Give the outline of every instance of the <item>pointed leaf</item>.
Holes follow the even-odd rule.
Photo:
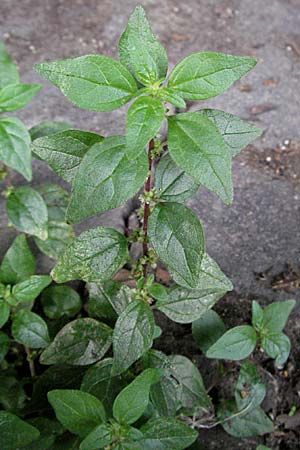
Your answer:
[[[148,405],[151,386],[159,381],[163,371],[159,369],[154,368],[152,369],[146,369],[139,375],[127,386],[119,393],[113,404],[113,414],[116,420],[120,423],[131,424],[137,421],[143,413]]]
[[[206,392],[202,377],[196,366],[186,357],[179,355],[173,355],[169,357],[169,359],[172,365],[173,375],[179,384],[180,386],[180,390],[179,401],[182,407],[191,410],[198,410],[198,414],[201,409],[205,411],[212,409],[212,404],[210,399]]]
[[[96,450],[100,448],[104,448],[110,444],[111,443],[113,438],[109,427],[105,424],[101,424],[94,428],[81,443],[80,446],[80,450]]]
[[[30,136],[24,124],[18,119],[14,117],[4,117],[0,119],[0,160],[9,167],[17,171],[23,175],[26,180],[30,181],[32,177],[31,162]]]
[[[238,117],[224,111],[211,109],[203,109],[196,112],[205,116],[213,122],[219,131],[230,150],[232,156],[236,155],[245,147],[257,138],[262,134],[262,130],[251,123],[243,120]]]
[[[275,359],[275,364],[278,368],[282,367],[287,360],[289,356],[291,346],[289,338],[285,334],[281,333],[270,333],[262,337],[261,345],[263,349],[271,358]]]
[[[129,161],[125,155],[125,138],[118,136],[114,136],[105,139],[100,143],[93,146],[86,154],[81,163],[74,181],[71,201],[67,213],[68,220],[73,223],[78,222],[86,218],[120,206],[137,192],[143,184],[148,174],[148,165],[146,153],[142,154],[134,161]]]
[[[0,88],[2,88],[7,85],[14,83],[18,83],[19,81],[19,76],[17,67],[13,62],[6,50],[4,45],[0,40],[0,65],[1,69],[0,74]]]
[[[77,172],[82,159],[87,152],[94,144],[102,141],[103,137],[94,133],[83,131],[70,129],[54,133],[35,139],[31,146],[32,148],[33,155],[46,162],[54,172],[66,181],[72,183]]]
[[[281,332],[285,326],[289,316],[294,307],[296,303],[294,299],[281,302],[274,302],[269,305],[264,309],[263,314],[263,320],[261,325],[264,332],[270,333],[274,333]]]
[[[38,138],[51,135],[68,129],[72,129],[72,125],[66,122],[47,121],[43,121],[31,127],[29,131],[31,138],[32,142]]]
[[[33,348],[44,348],[48,346],[50,342],[47,325],[41,317],[34,313],[27,310],[23,309],[18,311],[13,320],[12,327],[12,334],[15,340],[20,343],[28,347]]]
[[[134,10],[129,19],[127,26],[120,39],[118,48],[119,58],[122,64],[128,68],[131,73],[135,76],[137,80],[146,85],[151,84],[166,76],[168,64],[166,52],[153,33],[149,22],[144,11],[143,7],[139,5]]]
[[[82,437],[87,435],[98,425],[105,421],[105,411],[101,401],[89,394],[78,390],[53,390],[48,393],[48,399],[54,410],[59,421],[71,432]]]
[[[2,328],[5,324],[9,318],[10,313],[10,309],[8,304],[2,299],[0,297],[0,328]]]
[[[120,283],[110,280],[103,283],[88,283],[89,299],[88,310],[90,315],[100,318],[104,317],[112,319],[121,314],[128,305],[132,299],[132,290],[127,286]]]
[[[12,290],[12,294],[18,301],[23,302],[29,302],[35,300],[43,290],[46,287],[50,284],[52,280],[50,276],[44,275],[33,275],[27,279],[15,285]]]
[[[76,314],[80,311],[82,304],[79,294],[75,290],[68,286],[51,286],[44,290],[41,296],[41,302],[44,312],[46,316],[52,319],[58,319],[64,316],[72,316]]]
[[[266,393],[266,386],[262,382],[257,372],[255,365],[249,361],[245,361],[241,367],[239,377],[236,384],[235,389],[235,398],[238,410],[241,411],[246,408],[248,412],[256,408],[261,404],[265,397]]]
[[[161,158],[155,172],[155,187],[157,188],[160,199],[169,202],[183,202],[194,195],[197,191],[199,187],[199,183],[198,183],[175,164],[169,154],[167,154]]]
[[[63,283],[70,280],[77,279],[81,279],[85,281],[103,281],[111,278],[126,261],[127,257],[127,245],[126,238],[119,232],[111,228],[98,227],[86,231],[77,236],[73,241],[59,258],[58,263],[51,272],[53,279],[58,283]]]
[[[40,360],[42,364],[61,364],[84,365],[91,364],[101,359],[110,347],[112,331],[107,325],[90,318],[82,318],[71,322],[62,328],[56,336],[54,340],[46,350],[42,354]]]
[[[171,156],[179,167],[201,184],[218,195],[224,203],[228,204],[232,203],[231,156],[227,146],[217,128],[210,120],[200,114],[194,113],[182,113],[168,118],[169,132],[169,148]]]
[[[193,336],[196,342],[204,353],[216,342],[220,339],[222,335],[226,332],[226,328],[224,323],[220,316],[213,310],[210,309],[204,313],[201,317],[192,324],[192,330]]]
[[[141,427],[143,437],[140,442],[140,448],[147,450],[182,450],[188,448],[197,439],[198,433],[194,430],[182,422],[173,418],[162,418],[160,419],[153,419],[149,421]]]
[[[254,328],[258,331],[260,331],[262,328],[263,317],[264,313],[263,309],[259,304],[258,302],[254,301],[252,301],[252,324]]]
[[[96,111],[109,111],[118,108],[130,100],[137,90],[136,84],[131,74],[121,63],[103,55],[87,55],[76,58],[56,61],[48,63],[43,63],[35,65],[36,71],[57,86],[70,101],[81,108]]]
[[[0,446],[1,450],[18,450],[22,446],[29,444],[38,438],[40,434],[38,430],[34,427],[30,425],[13,414],[5,411],[0,411]]]
[[[226,91],[232,84],[255,66],[258,61],[252,57],[245,57],[235,56],[212,52],[202,52],[190,55],[179,62],[172,71],[169,78],[168,87],[172,88],[184,98],[190,100],[204,100],[218,95]]]
[[[151,139],[155,137],[161,126],[164,119],[165,111],[163,106],[160,100],[154,97],[146,96],[141,96],[129,107],[126,120],[126,154],[129,160],[135,160],[141,153],[145,151],[145,147]]]
[[[10,84],[0,89],[0,112],[14,111],[23,108],[41,88],[41,85],[37,84]]]
[[[137,360],[152,346],[154,330],[154,316],[149,306],[143,302],[135,300],[131,302],[121,314],[118,319],[115,325],[113,337],[114,364],[113,371],[115,374],[123,372]]]
[[[201,266],[204,250],[204,238],[201,224],[195,214],[183,205],[175,203],[161,203],[155,207],[150,217],[148,234],[152,245],[159,258],[168,268],[172,276],[177,283],[183,286],[192,288],[196,286]]]
[[[196,289],[202,290],[209,289],[219,290],[225,292],[230,291],[234,288],[231,282],[221,270],[217,263],[205,252],[201,264],[200,272],[197,283]]]
[[[157,94],[161,99],[172,104],[178,108],[186,108],[186,104],[182,97],[173,89],[167,87],[163,87],[161,88],[160,88]]]
[[[246,325],[241,325],[228,330],[225,334],[221,336],[219,340],[212,345],[207,352],[206,355],[209,358],[226,359],[235,361],[245,359],[251,354],[255,347],[256,343],[256,334],[254,329],[250,326]]]
[[[190,290],[179,286],[169,290],[167,299],[156,301],[155,307],[164,313],[172,320],[179,323],[190,323],[195,321],[209,310],[225,293],[224,291],[204,290]]]
[[[9,196],[7,200],[6,207],[8,218],[15,228],[21,231],[38,237],[43,240],[47,239],[48,235],[48,230],[47,226],[48,216],[46,204],[40,194],[35,190],[28,186],[23,186],[14,190]]]
[[[26,236],[22,234],[16,237],[10,247],[7,251],[2,261],[0,268],[0,281],[6,284],[15,284],[19,282],[24,280],[35,273],[35,260],[33,255],[27,243]]]

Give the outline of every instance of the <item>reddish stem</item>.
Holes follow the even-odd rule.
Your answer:
[[[145,242],[143,244],[143,256],[147,255],[149,247],[148,244],[147,240],[148,232],[148,223],[149,219],[150,207],[149,203],[145,202],[144,207],[143,229],[145,238]],[[151,182],[152,162],[153,162],[152,158],[151,153],[154,148],[154,139],[151,139],[149,143],[148,154],[149,173],[148,177],[145,182],[144,188],[144,192],[149,192],[151,188]],[[143,274],[145,278],[147,275],[147,263],[146,263],[144,264],[143,265]]]

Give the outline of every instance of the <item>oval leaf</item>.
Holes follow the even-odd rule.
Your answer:
[[[175,203],[161,203],[156,206],[151,215],[149,221],[149,237],[152,245],[159,258],[168,268],[174,280],[179,284],[183,286],[193,288],[196,286],[201,267],[201,263],[204,252],[204,238],[201,223],[194,213],[183,205]]]
[[[275,359],[275,364],[278,368],[282,367],[287,360],[289,356],[291,345],[289,338],[285,334],[281,333],[270,333],[262,337],[262,342],[261,344],[263,349],[271,358]]]
[[[47,228],[48,214],[46,205],[40,194],[35,190],[27,186],[23,186],[13,191],[9,196],[7,200],[6,207],[8,218],[15,228],[26,233],[36,236],[43,240],[47,239],[48,235],[48,226]]]
[[[12,294],[18,301],[23,302],[29,302],[35,300],[43,290],[46,287],[50,284],[52,280],[50,276],[44,275],[33,275],[27,279],[15,285],[12,290]]]
[[[29,444],[38,438],[40,434],[38,430],[34,427],[30,425],[13,414],[5,411],[0,411],[0,446],[1,450],[17,450],[23,446]]]
[[[13,320],[12,327],[12,334],[15,340],[20,343],[28,347],[33,348],[44,348],[48,346],[50,342],[47,325],[41,317],[34,313],[27,310],[23,309],[18,311]]]
[[[64,316],[72,316],[79,312],[81,308],[82,304],[79,294],[75,290],[68,286],[51,286],[43,291],[41,298],[41,302],[43,310],[47,317],[54,319],[58,319]]]
[[[0,298],[0,328],[2,328],[4,326],[8,319],[10,314],[10,310],[9,306],[4,300]]]
[[[162,374],[161,370],[156,368],[152,369],[151,368],[145,370],[139,375],[125,388],[119,393],[113,404],[113,414],[116,420],[120,423],[127,424],[129,425],[137,421],[143,413],[148,405],[151,386],[159,381]]]
[[[41,85],[37,84],[10,84],[0,89],[0,112],[14,111],[23,108],[41,88]]]
[[[0,281],[6,284],[15,284],[26,279],[35,273],[35,259],[28,245],[25,234],[21,234],[16,237],[10,247],[7,251],[2,261],[0,268]]]
[[[112,441],[113,438],[109,427],[105,424],[102,424],[98,426],[90,433],[89,433],[87,437],[81,442],[80,446],[80,450],[97,450],[100,448],[104,448],[109,445]]]
[[[139,158],[134,161],[129,161],[125,155],[125,138],[120,136],[115,136],[104,139],[100,144],[94,145],[86,154],[81,163],[74,181],[73,190],[70,204],[67,213],[68,220],[72,223],[78,222],[86,218],[120,206],[137,192],[143,184],[148,174],[148,163],[146,153],[140,154]]]
[[[0,119],[0,160],[9,167],[17,171],[23,175],[26,180],[30,181],[32,177],[30,141],[30,136],[24,124],[18,119],[14,117],[5,117]]]
[[[258,61],[252,57],[245,57],[235,56],[212,52],[202,52],[190,55],[179,62],[172,71],[169,78],[168,87],[172,88],[181,95],[184,99],[193,100],[204,100],[218,95],[226,91],[232,84],[255,66]]]
[[[63,390],[53,390],[48,393],[48,399],[55,412],[57,418],[68,430],[77,435],[83,437],[90,433],[95,427],[106,420],[104,408],[100,400],[89,394],[78,390]]]
[[[87,55],[81,57],[34,65],[37,72],[46,78],[59,88],[66,97],[73,103],[81,108],[96,111],[109,111],[118,108],[130,100],[137,90],[136,84],[131,74],[121,63],[103,55]]]
[[[69,323],[60,330],[51,344],[42,354],[40,360],[42,364],[61,364],[84,365],[91,364],[101,359],[110,347],[111,343],[112,330],[107,325],[90,318],[78,319]]]
[[[71,130],[69,129],[39,138],[34,141],[31,146],[33,155],[46,162],[55,173],[66,181],[72,183],[82,159],[92,145],[103,140],[103,137],[94,133],[77,130]]]
[[[137,360],[152,346],[154,330],[154,316],[149,306],[141,301],[132,301],[120,315],[115,325],[113,337],[114,365],[113,370],[114,374],[123,372]]]
[[[75,279],[81,279],[85,281],[103,281],[111,278],[126,261],[127,257],[127,245],[126,238],[119,232],[111,228],[98,227],[84,232],[74,239],[72,243],[67,247],[65,251],[59,258],[58,263],[51,272],[52,277],[56,282],[61,283]]]
[[[168,118],[169,140],[169,148],[171,156],[179,167],[201,184],[218,195],[225,204],[230,204],[232,200],[231,155],[225,142],[215,125],[208,118],[196,113],[182,113]]]
[[[224,323],[220,316],[213,310],[208,310],[197,320],[192,324],[192,330],[193,336],[200,349],[205,352],[226,332],[226,328]]]
[[[145,150],[145,146],[149,143],[150,139],[154,138],[161,126],[164,119],[165,111],[163,106],[160,100],[154,97],[146,96],[142,96],[137,99],[128,109],[126,121],[126,154],[129,160],[134,160]]]
[[[212,347],[211,346],[205,355],[209,358],[226,359],[235,361],[245,359],[251,354],[255,347],[256,343],[256,334],[254,329],[250,326],[246,325],[242,325],[233,328],[229,330],[223,335],[220,338]]]

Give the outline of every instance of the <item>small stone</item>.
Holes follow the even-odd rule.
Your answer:
[[[269,156],[267,156],[266,159],[267,162],[271,162],[272,160],[273,159]]]

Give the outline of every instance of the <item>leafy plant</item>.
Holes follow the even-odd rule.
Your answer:
[[[202,225],[195,213],[184,204],[202,186],[213,192],[227,205],[232,201],[231,161],[234,156],[262,132],[257,127],[226,112],[211,109],[171,114],[167,103],[181,109],[186,107],[185,100],[204,100],[223,93],[237,80],[255,66],[256,59],[209,52],[196,53],[185,58],[176,65],[167,78],[168,62],[166,52],[154,35],[142,7],[137,6],[119,42],[119,61],[97,54],[35,65],[37,72],[52,82],[76,106],[97,112],[114,110],[131,101],[126,118],[126,135],[104,137],[88,131],[75,130],[67,123],[45,122],[32,128],[29,133],[10,117],[0,120],[0,157],[5,165],[20,172],[27,180],[31,179],[31,155],[47,163],[52,170],[71,186],[71,196],[60,186],[49,184],[34,189],[29,186],[14,187],[6,176],[6,209],[10,223],[20,232],[5,255],[0,267],[0,361],[2,370],[0,387],[0,448],[6,450],[34,448],[39,449],[121,450],[138,449],[178,450],[189,448],[197,438],[197,429],[213,427],[220,424],[230,434],[240,438],[272,432],[273,424],[261,407],[267,390],[253,362],[245,361],[241,366],[234,390],[234,398],[214,405],[196,365],[185,356],[165,354],[153,348],[153,343],[164,331],[155,323],[161,313],[177,323],[191,324],[195,340],[208,358],[237,361],[247,358],[258,345],[280,367],[286,362],[290,349],[288,337],[282,332],[295,301],[273,303],[264,309],[253,301],[252,325],[240,325],[227,331],[222,320],[212,308],[234,286],[206,251]],[[88,228],[75,237],[73,225],[93,216],[118,207],[136,195],[140,201],[136,227],[126,226],[125,233],[109,227]],[[2,46],[0,60],[3,71],[0,75],[0,108],[4,111],[26,103],[36,88],[19,88],[16,69]],[[35,259],[30,249],[26,235],[31,236],[39,250],[51,258],[54,266],[50,275],[35,275]],[[16,368],[29,361],[31,380],[21,381]],[[156,267],[164,265],[172,278],[172,283],[160,283]],[[62,284],[76,280],[82,297],[70,286]],[[165,120],[169,126],[166,138],[161,133]]]

